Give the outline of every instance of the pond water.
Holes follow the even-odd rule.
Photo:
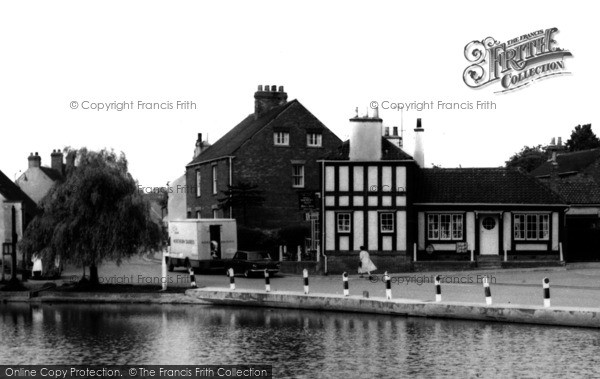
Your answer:
[[[577,376],[594,377],[600,375],[600,330],[416,318],[274,309],[173,305],[146,305],[0,304],[0,364],[178,364],[192,365],[217,364],[273,364],[274,378],[355,377],[375,378],[402,377],[414,375],[432,377],[520,377]]]

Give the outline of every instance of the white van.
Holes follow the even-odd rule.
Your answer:
[[[232,259],[237,250],[237,227],[235,219],[187,219],[170,221],[168,226],[170,246],[168,253],[168,271],[173,271],[175,267],[192,267],[201,271],[225,271],[225,265],[224,260]]]

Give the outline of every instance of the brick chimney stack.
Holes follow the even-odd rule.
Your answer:
[[[255,103],[255,119],[260,117],[270,110],[278,106],[284,105],[287,101],[287,94],[284,90],[284,86],[279,86],[278,90],[276,85],[271,85],[273,86],[265,85],[263,89],[262,85],[258,85],[258,90],[254,93]]]
[[[63,154],[61,150],[59,149],[55,149],[51,154],[51,168],[58,171],[59,172],[63,175],[64,175]]]
[[[197,140],[195,146],[194,155],[193,157],[195,158],[208,148],[211,145],[207,142],[202,140],[202,133],[198,133],[197,136]]]
[[[35,152],[35,156],[33,153],[30,153],[30,155],[28,158],[28,167],[30,168],[34,167],[38,167],[38,169],[41,165],[41,158],[38,154],[38,152]]]
[[[73,151],[72,151],[68,153],[65,159],[66,162],[65,167],[65,173],[66,173],[70,170],[75,167],[76,153]]]

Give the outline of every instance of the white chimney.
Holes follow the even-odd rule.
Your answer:
[[[423,168],[425,167],[424,152],[424,147],[423,134],[424,130],[421,123],[421,118],[417,118],[417,125],[415,129],[414,128],[415,134],[415,149],[413,157],[419,166]]]
[[[365,117],[355,117],[350,119],[351,128],[350,135],[350,140],[349,159],[356,161],[377,161],[381,159],[382,129],[382,120],[378,115],[378,108],[373,111],[373,117],[363,116]]]

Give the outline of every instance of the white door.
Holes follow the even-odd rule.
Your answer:
[[[479,222],[480,238],[480,255],[498,255],[499,253],[498,249],[499,243],[499,217],[496,215],[482,215]]]

